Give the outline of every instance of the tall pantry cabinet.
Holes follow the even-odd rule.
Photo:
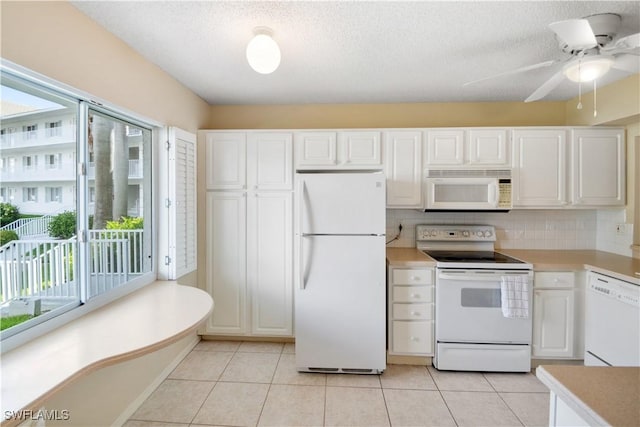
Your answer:
[[[215,307],[205,329],[207,334],[224,335],[292,336],[292,223],[293,179],[292,134],[285,132],[234,132],[202,131],[201,136],[206,140],[206,244],[207,248],[206,289],[213,297]]]

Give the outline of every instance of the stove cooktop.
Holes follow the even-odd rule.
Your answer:
[[[524,264],[524,262],[515,258],[506,255],[498,252],[490,251],[455,251],[449,250],[445,251],[441,250],[423,250],[423,252],[439,262],[454,263],[480,263],[503,264]]]

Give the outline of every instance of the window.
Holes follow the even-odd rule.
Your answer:
[[[26,170],[30,170],[35,169],[35,168],[37,164],[37,156],[33,155],[34,156],[29,155],[31,156],[23,156],[23,169]]]
[[[7,188],[3,187],[1,187],[0,190],[0,202],[4,203],[8,201],[7,196]]]
[[[13,143],[14,141],[13,137],[17,131],[18,130],[14,127],[7,127],[0,130],[1,141],[4,143]]]
[[[60,120],[52,122],[47,122],[45,123],[46,135],[47,137],[51,137],[62,136],[62,122],[63,121]]]
[[[30,124],[32,125],[27,125],[23,126],[23,132],[25,141],[26,140],[33,140],[37,139],[37,128],[38,128],[37,124]]]
[[[62,187],[45,187],[45,201],[48,203],[54,202],[61,203],[62,201]]]
[[[24,188],[23,189],[23,202],[37,202],[38,187],[26,187]]]
[[[154,280],[152,240],[153,235],[151,170],[152,162],[152,129],[148,124],[115,110],[91,105],[79,96],[75,98],[69,95],[68,87],[63,94],[40,78],[38,83],[7,72],[3,63],[1,78],[3,100],[31,107],[28,111],[19,115],[0,116],[6,138],[9,127],[21,129],[25,139],[37,139],[38,123],[44,126],[44,137],[62,136],[63,124],[77,124],[69,139],[56,141],[56,153],[42,154],[43,168],[60,170],[50,177],[42,173],[22,173],[12,178],[12,187],[7,187],[7,179],[0,182],[0,197],[17,206],[21,213],[34,215],[33,221],[41,221],[43,217],[65,215],[64,226],[54,228],[51,235],[42,234],[46,226],[24,227],[34,230],[32,235],[23,235],[20,240],[13,241],[10,255],[6,250],[0,253],[0,272],[10,269],[18,273],[2,278],[0,293],[0,304],[12,310],[2,310],[1,316],[24,315],[16,324],[0,332],[4,350],[21,340],[20,336],[30,336],[32,330],[46,330],[48,321],[57,316],[73,317],[74,310],[81,307],[96,307]],[[37,169],[39,154],[35,154],[36,143],[13,147],[16,156],[3,159],[2,167],[12,169],[18,160],[26,171]],[[75,170],[78,163],[83,164],[94,163],[94,170],[79,174]],[[130,154],[135,146],[133,160],[138,162],[135,177],[130,174]],[[54,109],[56,120],[47,119]],[[86,239],[76,239],[79,230]],[[41,185],[43,178],[49,182]]]
[[[56,169],[60,168],[60,166],[62,154],[47,154],[49,155],[45,155],[45,167],[48,169]]]
[[[0,170],[5,170],[7,168],[8,164],[8,159],[4,157],[2,157],[0,161]]]

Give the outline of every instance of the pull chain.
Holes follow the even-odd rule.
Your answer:
[[[579,85],[579,100],[577,105],[577,109],[581,111],[583,107],[582,102],[582,93],[581,86],[582,82],[581,75],[582,77],[581,70],[581,60],[579,60],[578,63],[578,76],[580,77],[578,81]]]
[[[594,100],[594,111],[593,116],[596,117],[597,117],[597,110],[596,102],[597,93],[596,95],[597,87],[596,80],[594,79]]]

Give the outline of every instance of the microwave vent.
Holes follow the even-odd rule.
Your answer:
[[[506,178],[511,178],[511,170],[508,169],[500,170],[466,169],[465,170],[455,169],[430,169],[426,171],[427,178],[443,178],[450,177],[454,178],[477,177]]]

